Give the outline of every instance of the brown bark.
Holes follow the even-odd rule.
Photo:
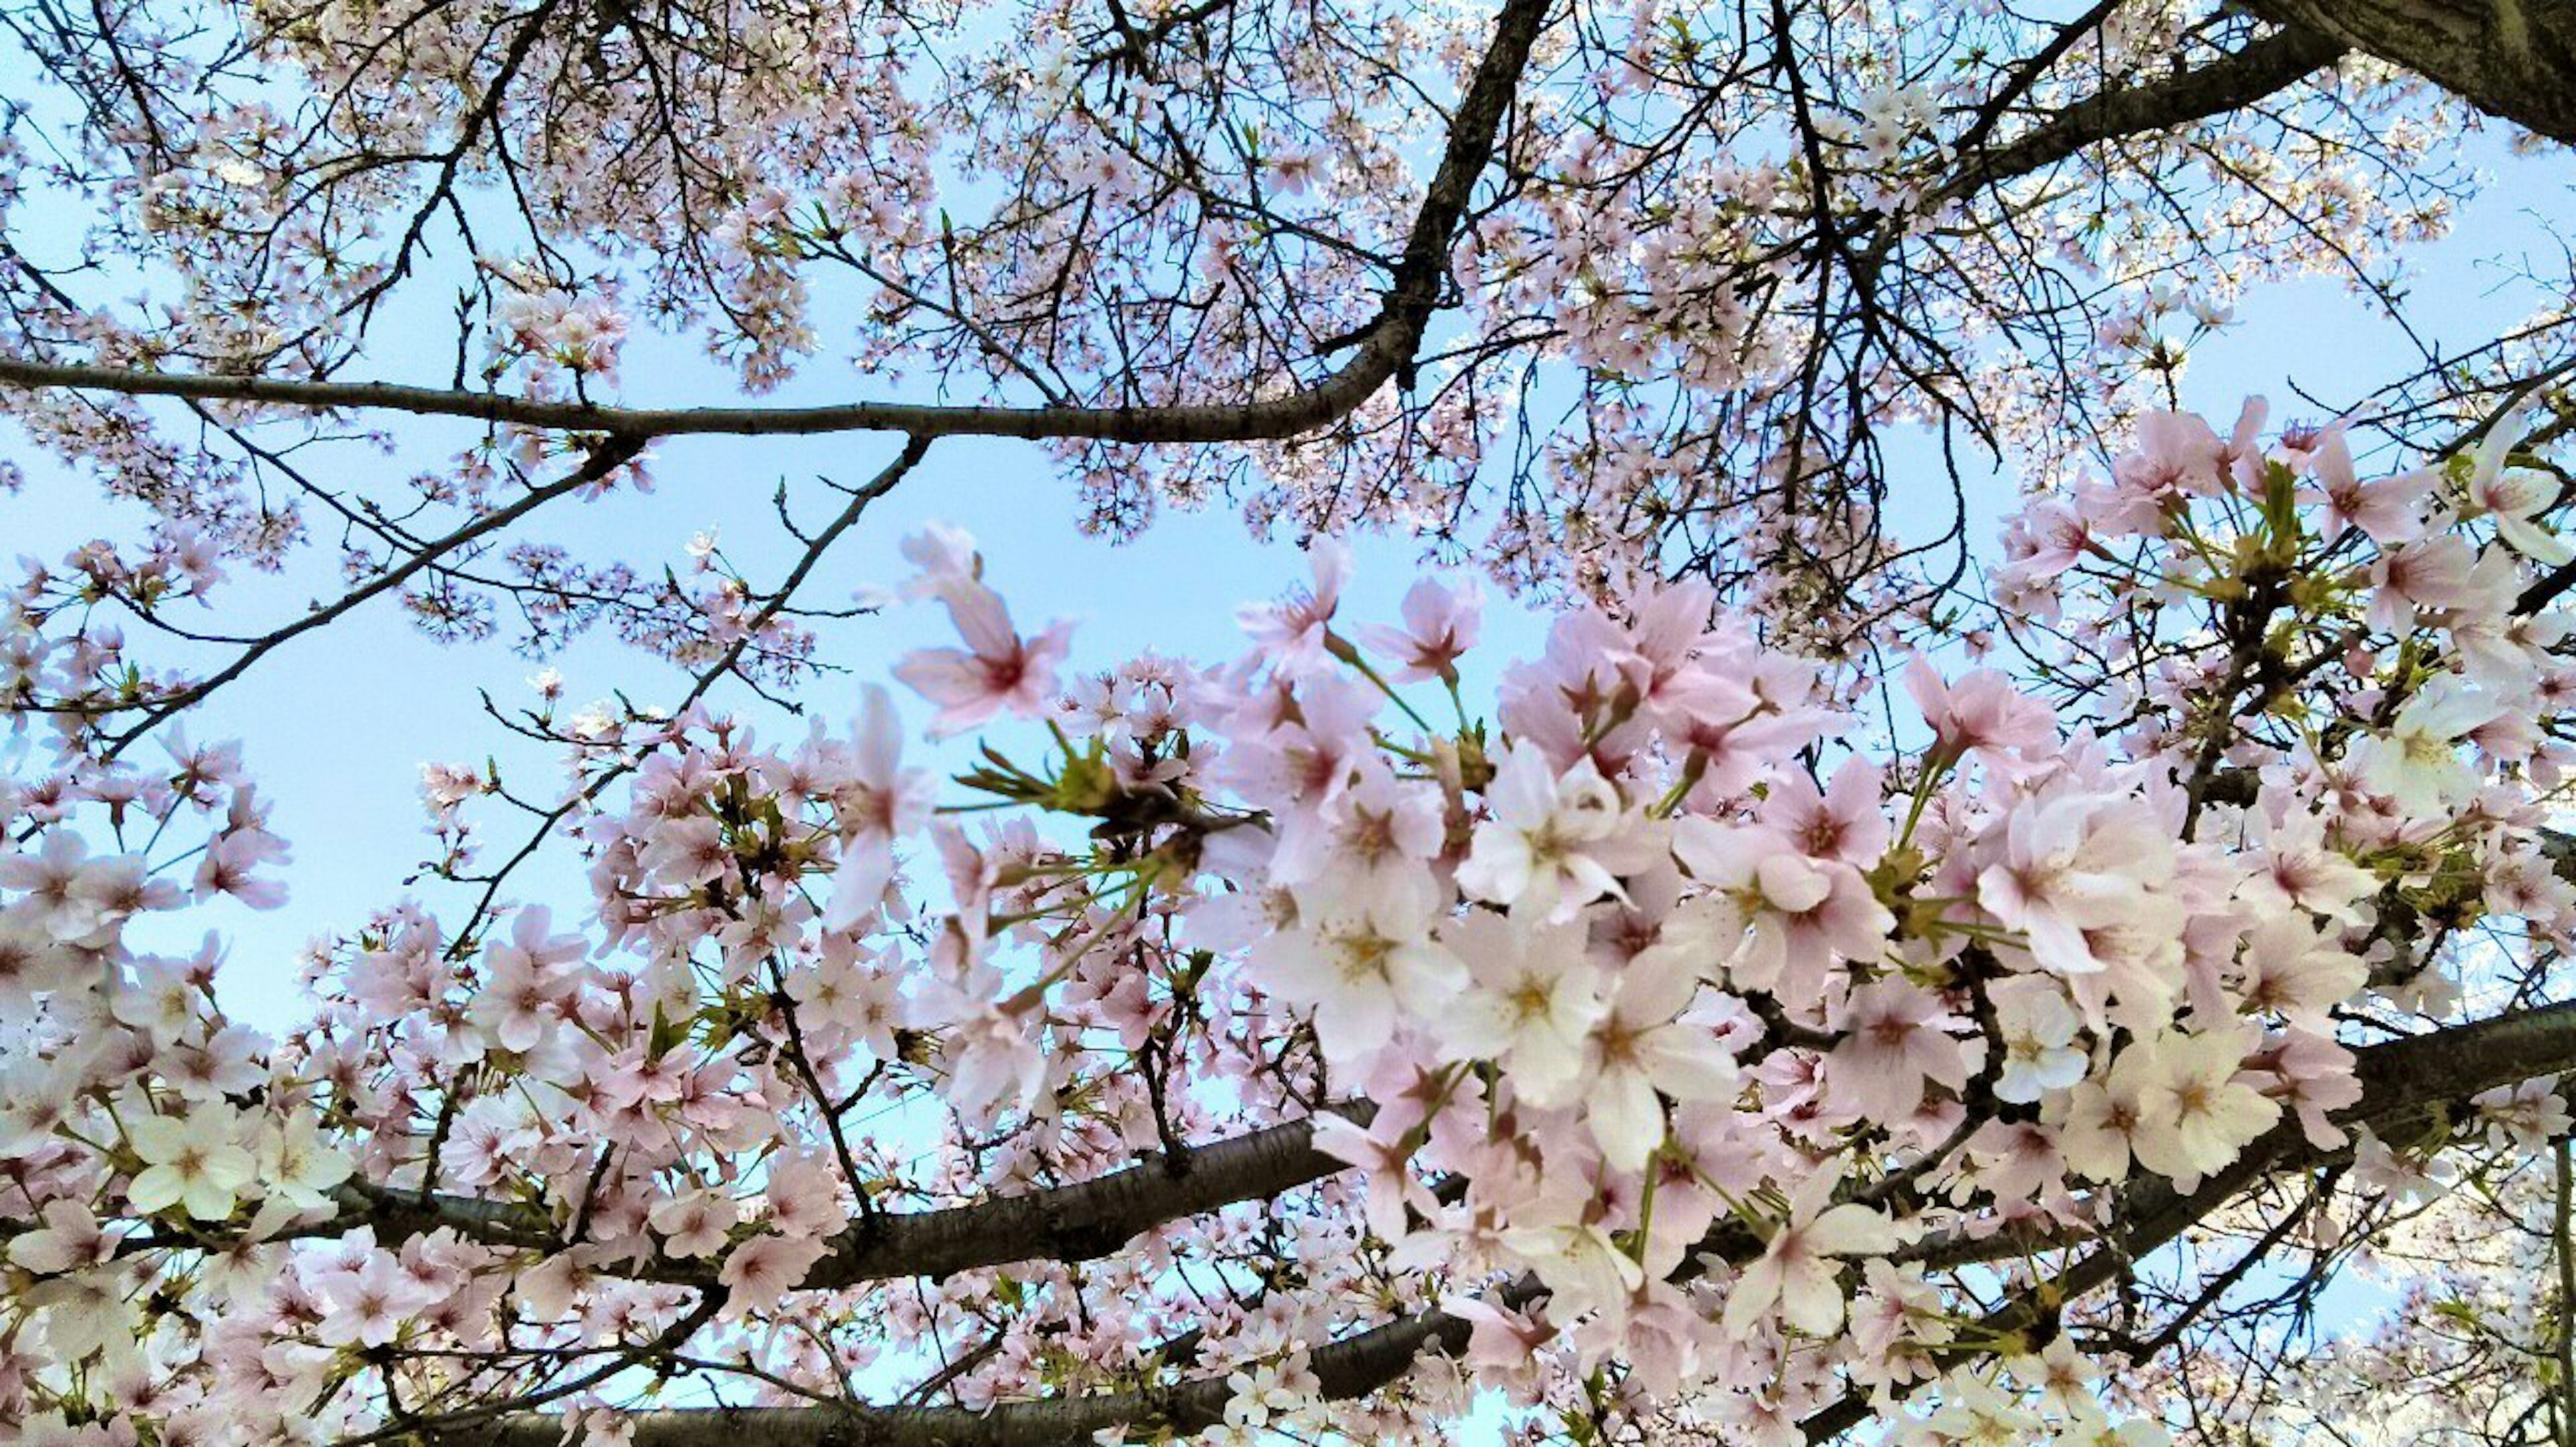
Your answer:
[[[2254,0],[2250,8],[2264,17],[2308,30],[2420,74],[2485,111],[2562,142],[2576,142],[2576,0]]]
[[[1932,194],[1928,206],[1966,198],[1996,184],[2046,168],[2102,141],[2174,128],[2237,111],[2333,65],[2347,51],[2344,43],[2312,31],[2292,29],[2254,41],[2239,51],[2206,65],[2110,90],[2064,107],[2039,125],[1998,146],[1967,148],[1954,175]]]

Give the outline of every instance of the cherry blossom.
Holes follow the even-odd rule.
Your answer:
[[[126,1141],[144,1165],[125,1189],[126,1200],[137,1213],[152,1214],[178,1205],[193,1219],[219,1222],[232,1214],[237,1196],[254,1182],[256,1159],[235,1140],[232,1125],[221,1107],[177,1119],[155,1115],[128,1123]]]
[[[1834,1258],[1883,1253],[1897,1244],[1893,1228],[1884,1218],[1859,1203],[1828,1204],[1839,1181],[1832,1171],[1807,1173],[1789,1197],[1786,1212],[1766,1241],[1762,1255],[1745,1268],[1729,1295],[1724,1321],[1728,1331],[1741,1336],[1768,1311],[1776,1309],[1783,1323],[1813,1337],[1833,1333],[1844,1324],[1846,1298],[1835,1279],[1839,1268]]]

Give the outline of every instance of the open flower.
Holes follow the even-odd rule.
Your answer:
[[[2018,692],[2004,674],[1991,669],[1977,669],[1946,682],[1927,660],[1918,657],[1906,670],[1904,684],[1935,736],[1935,755],[1951,761],[1973,752],[1993,757],[2017,748],[2041,746],[2054,738],[2055,726],[2047,706]]]
[[[718,1273],[719,1282],[728,1292],[723,1316],[728,1319],[774,1307],[788,1292],[797,1289],[815,1264],[831,1249],[828,1239],[791,1237],[764,1233],[739,1244],[726,1257]]]
[[[1523,744],[1507,755],[1486,795],[1494,816],[1476,830],[1469,858],[1457,871],[1460,888],[1475,897],[1507,905],[1514,914],[1560,922],[1570,919],[1582,905],[1606,895],[1624,898],[1618,877],[1645,867],[1657,852],[1638,822],[1627,817],[1618,793],[1589,757],[1579,759],[1560,775],[1539,749]]]
[[[2145,810],[2081,791],[2067,791],[2019,806],[2006,823],[2002,856],[1977,876],[1977,901],[2007,927],[2025,932],[2033,958],[2046,970],[2068,976],[2094,975],[2109,967],[2102,947],[2107,932],[2163,925],[2162,933],[2179,934],[2175,906],[2159,888],[2173,874],[2174,852],[2171,840]]]
[[[1395,662],[1393,681],[1401,683],[1456,677],[1455,661],[1477,643],[1483,595],[1472,579],[1454,586],[1433,577],[1416,581],[1402,601],[1403,626],[1363,625],[1357,635],[1370,647],[1391,656]]]
[[[8,1241],[5,1251],[6,1259],[27,1271],[43,1276],[61,1276],[108,1264],[115,1260],[118,1238],[104,1231],[88,1207],[72,1199],[58,1199],[47,1202],[39,1214],[42,1226],[20,1232]]]
[[[2086,1074],[2088,1059],[2076,1043],[2079,1015],[2052,985],[2036,980],[2016,988],[1997,987],[1994,1002],[2005,1053],[1993,1089],[1997,1100],[2025,1104],[2038,1101],[2048,1091],[2072,1086]]]
[[[391,1252],[377,1248],[353,1269],[326,1272],[314,1281],[314,1292],[325,1308],[316,1326],[315,1337],[325,1345],[379,1347],[394,1341],[406,1321],[439,1299],[437,1290],[403,1269],[400,1260]]]
[[[2130,1144],[2141,1166],[2181,1182],[2192,1182],[2228,1164],[2280,1117],[2280,1108],[2243,1070],[2243,1048],[2233,1031],[2191,1034],[2172,1032],[2132,1044],[2126,1053],[2144,1056],[2139,1088],[2137,1121]]]
[[[1242,606],[1237,613],[1238,623],[1261,648],[1266,659],[1275,667],[1295,673],[1313,668],[1327,661],[1326,642],[1351,567],[1348,549],[1336,539],[1319,538],[1308,549],[1313,579],[1313,587],[1293,589],[1277,602]]]
[[[2242,959],[2241,999],[2248,1010],[2276,1012],[2292,1023],[2321,1034],[2332,1034],[2328,1011],[2362,989],[2368,973],[2359,959],[2324,937],[2302,917],[2294,913],[2271,917],[2258,924],[2248,940]]]
[[[2466,487],[2469,517],[2487,516],[2493,520],[2499,538],[2515,551],[2543,565],[2556,566],[2576,559],[2576,549],[2536,520],[2555,505],[2561,490],[2558,480],[2537,470],[2507,466],[2508,455],[2528,430],[2533,413],[2527,406],[2517,406],[2493,422],[2473,455]]]
[[[1482,911],[1454,921],[1443,932],[1443,941],[1466,965],[1474,986],[1435,1018],[1434,1027],[1447,1051],[1456,1058],[1498,1061],[1520,1097],[1542,1107],[1564,1104],[1578,1083],[1584,1063],[1586,1036],[1608,1008],[1596,995],[1597,973],[1584,957],[1586,931],[1578,924],[1517,927],[1502,917]]]
[[[1841,1179],[1839,1170],[1824,1167],[1807,1174],[1790,1196],[1788,1214],[1771,1236],[1762,1255],[1744,1268],[1728,1295],[1721,1322],[1730,1335],[1742,1338],[1774,1310],[1785,1325],[1812,1336],[1826,1336],[1841,1328],[1846,1313],[1836,1257],[1884,1254],[1899,1244],[1895,1225],[1877,1211],[1856,1203],[1830,1204]]]
[[[2359,479],[2342,424],[2326,428],[2318,437],[2310,464],[2310,485],[2298,493],[2300,502],[2324,504],[2323,522],[2329,535],[2356,527],[2380,544],[2408,542],[2422,534],[2422,506],[2439,481],[2434,470],[2421,469],[2368,481]]]
[[[131,1119],[127,1127],[127,1141],[145,1165],[127,1186],[127,1202],[137,1214],[153,1215],[176,1205],[197,1221],[220,1221],[232,1215],[237,1197],[257,1176],[257,1163],[251,1152],[235,1142],[228,1109],[210,1106],[178,1119],[154,1115]]]
[[[824,920],[830,927],[846,929],[878,904],[893,871],[893,841],[924,828],[932,814],[936,789],[927,770],[902,768],[899,723],[886,689],[872,684],[866,688],[849,750],[831,750],[832,762],[840,766],[827,785],[841,844],[841,854]]]
[[[2392,799],[2411,816],[2432,817],[2476,791],[2480,776],[2460,752],[2461,738],[2495,719],[2498,705],[2454,675],[2446,675],[2428,684],[2400,710],[2386,733],[2364,735],[2352,742],[2347,758],[2361,786]]]
[[[346,1153],[324,1140],[314,1119],[298,1115],[261,1131],[258,1150],[258,1176],[263,1194],[272,1201],[282,1201],[300,1210],[311,1210],[329,1204],[331,1190],[349,1178],[355,1166]]]
[[[1466,968],[1451,953],[1429,937],[1429,917],[1379,901],[1301,900],[1300,925],[1255,947],[1253,979],[1269,993],[1312,1012],[1317,1038],[1327,1060],[1339,1069],[1363,1065],[1393,1038],[1399,1018],[1430,1019],[1449,1007],[1470,983]]]
[[[1956,1090],[1966,1085],[1967,1069],[1959,1041],[1950,1033],[1966,1027],[1938,996],[1895,976],[1855,989],[1845,1014],[1842,1039],[1828,1058],[1828,1084],[1836,1101],[1876,1121],[1901,1121],[1921,1107],[1928,1079]]]
[[[725,1243],[737,1216],[733,1200],[720,1192],[694,1188],[653,1208],[649,1218],[653,1230],[662,1235],[668,1252],[682,1258],[703,1257],[717,1252]]]
[[[950,737],[1007,712],[1024,717],[1042,717],[1055,687],[1055,670],[1069,651],[1072,624],[1059,620],[1031,639],[1017,634],[1001,597],[980,583],[952,581],[939,594],[968,649],[921,649],[906,655],[893,669],[894,676],[941,707],[931,724],[933,736]]]
[[[1667,937],[1689,941],[1713,978],[1721,973],[1734,988],[1762,990],[1782,999],[1814,999],[1836,958],[1870,961],[1883,952],[1894,921],[1858,870],[1840,859],[1812,859],[1770,828],[1725,826],[1703,818],[1683,819],[1674,834],[1673,854],[1709,890],[1682,907]]]
[[[1700,988],[1699,975],[1679,951],[1650,951],[1632,960],[1619,976],[1606,1013],[1591,1031],[1584,1097],[1590,1130],[1607,1163],[1626,1172],[1640,1170],[1667,1133],[1661,1095],[1685,1102],[1730,1100],[1740,1088],[1735,1061],[1710,1028],[1678,1018]]]

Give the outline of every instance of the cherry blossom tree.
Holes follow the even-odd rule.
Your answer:
[[[2558,829],[2568,738],[2570,334],[2557,304],[2314,425],[2205,421],[2172,405],[2189,346],[2265,282],[2324,270],[2403,313],[2402,264],[2481,185],[2465,133],[2538,152],[2575,138],[2576,18],[2558,4],[2100,5],[2045,20],[2006,7],[1185,4],[137,3],[0,7],[16,70],[0,128],[0,399],[23,438],[147,522],[20,569],[0,618],[13,754],[0,819],[0,1424],[33,1443],[1033,1443],[1292,1440],[2146,1442],[2576,1442],[2575,1066],[2576,836]],[[423,774],[436,857],[312,949],[295,1029],[243,1024],[215,909],[277,906],[292,875],[246,744],[192,738],[198,707],[365,608],[398,607],[437,638],[546,650],[601,624],[683,673],[670,700],[491,708],[493,728],[561,769],[537,792],[448,760]],[[882,604],[944,619],[956,636],[843,686],[815,573],[958,435],[1035,442],[1106,532],[1216,500],[1309,541],[1310,582],[1243,608],[1235,658],[1094,657],[1070,627],[1015,612],[963,519],[915,534]],[[659,444],[881,432],[882,467],[741,510],[793,541],[783,573],[754,578],[705,534],[663,559],[587,557],[571,543],[583,501],[652,485]],[[2033,485],[1992,544],[1974,537],[1956,460],[1947,537],[1898,536],[1892,441],[2008,459]],[[1393,617],[1352,616],[1348,532],[1415,534],[1432,560]],[[285,621],[236,618],[235,577],[319,560],[333,591]],[[628,353],[677,341],[742,396],[666,406]],[[1552,610],[1537,657],[1495,658],[1489,607]],[[574,860],[588,889],[538,893],[535,858]],[[942,778],[920,736],[976,747]]]

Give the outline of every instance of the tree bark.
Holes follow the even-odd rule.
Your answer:
[[[2481,110],[2562,142],[2576,142],[2576,0],[2253,0],[2249,8],[2269,19],[2306,29],[2415,72],[2457,94]]]
[[[2204,66],[2110,90],[2063,107],[2041,124],[2000,145],[1965,150],[1955,173],[1927,198],[1929,208],[1968,197],[1984,189],[2045,168],[2103,141],[2175,128],[2239,110],[2333,65],[2348,49],[2343,42],[2318,32],[2294,28],[2254,41],[2241,50]]]

